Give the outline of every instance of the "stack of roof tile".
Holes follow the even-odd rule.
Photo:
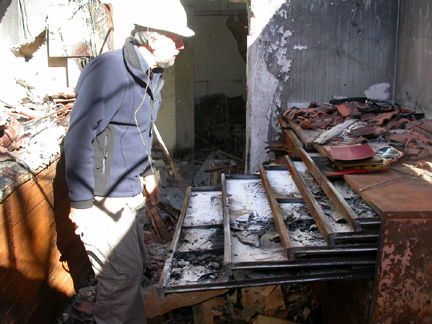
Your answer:
[[[292,123],[298,124],[302,129],[309,130],[321,129],[328,130],[348,119],[358,119],[360,125],[350,130],[350,136],[352,139],[352,143],[364,143],[379,137],[391,142],[395,142],[404,147],[406,156],[419,160],[432,157],[432,121],[424,120],[424,114],[416,112],[388,102],[372,100],[365,98],[345,98],[347,99],[333,100],[328,103],[319,103],[313,102],[306,108],[291,107],[282,114],[282,118]]]

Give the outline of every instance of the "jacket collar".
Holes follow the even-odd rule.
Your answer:
[[[143,57],[136,48],[131,37],[128,37],[125,42],[123,49],[123,53],[124,61],[126,68],[135,80],[140,86],[146,88],[148,80],[153,78],[153,73],[162,73],[164,69],[160,68],[150,69],[148,64]],[[149,86],[147,91],[153,100],[153,95]]]

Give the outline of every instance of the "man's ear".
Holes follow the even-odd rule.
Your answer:
[[[154,33],[152,33],[148,38],[148,48],[150,52],[153,52],[155,48],[155,44],[158,39],[158,35]]]

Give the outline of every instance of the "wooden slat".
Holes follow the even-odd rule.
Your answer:
[[[162,219],[156,207],[152,207],[154,208],[147,208],[147,211],[151,219],[152,223],[155,228],[156,231],[160,234],[160,238],[166,242],[170,242],[172,238],[167,229],[165,224]]]
[[[183,201],[182,209],[180,213],[170,248],[170,252],[165,262],[164,268],[161,274],[160,280],[158,285],[158,289],[163,293],[163,289],[168,285],[170,267],[175,251],[177,250],[181,232],[182,227],[186,213],[189,204],[191,193],[191,185],[186,188],[184,203]]]
[[[7,246],[0,250],[0,264],[3,265],[5,260],[9,258],[18,259],[16,260],[25,259],[30,260],[41,257],[42,254],[47,252],[45,243],[49,236],[47,236],[49,230],[54,221],[54,217],[50,206],[43,200],[40,204],[22,219],[19,224],[10,229],[10,238]]]
[[[301,176],[291,160],[288,156],[284,156],[283,160],[288,169],[302,196],[322,235],[329,246],[334,246],[334,238],[335,234],[325,214],[311,192],[302,176]]]
[[[291,156],[299,156],[298,149],[302,147],[303,147],[303,143],[299,140],[294,131],[289,129],[285,129],[288,127],[292,127],[282,118],[278,118],[281,125],[284,129],[283,130],[283,135],[285,142],[286,145],[290,151],[289,154]]]
[[[302,148],[300,148],[299,151],[301,158],[316,181],[341,215],[348,223],[354,231],[358,232],[362,230],[359,222],[357,219],[357,215],[354,211],[348,204],[340,193],[333,184],[321,171],[306,151]]]
[[[273,215],[280,236],[287,256],[290,261],[295,259],[294,253],[292,249],[293,245],[288,232],[287,227],[283,219],[279,206],[268,179],[266,171],[262,165],[260,165],[260,175]]]
[[[52,205],[53,203],[52,199],[53,197],[52,193],[53,191],[52,185],[42,186],[41,183],[36,183],[33,179],[23,184],[15,190],[13,194],[10,196],[1,204],[2,208],[1,212],[2,216],[0,218],[4,222],[8,222],[10,226],[14,226],[27,214],[45,199]]]
[[[326,144],[329,140],[343,132],[344,129],[350,126],[356,122],[358,121],[355,119],[349,119],[347,120],[346,120],[342,123],[337,125],[326,131],[316,138],[314,141],[315,144],[322,145]]]
[[[30,310],[22,305],[33,305],[38,301],[35,301],[40,294],[40,289],[44,290],[44,287],[48,287],[61,293],[70,298],[75,293],[74,286],[74,282],[79,283],[88,275],[90,268],[90,264],[87,256],[83,248],[82,242],[78,239],[71,246],[68,255],[69,263],[78,268],[74,271],[73,280],[70,273],[64,268],[62,260],[65,257],[56,249],[55,242],[53,238],[52,248],[52,252],[47,263],[51,265],[51,269],[42,279],[34,280],[17,276],[9,284],[4,290],[3,294],[9,296],[10,300],[15,300],[15,302],[9,309],[7,313],[12,316],[20,312],[29,313]],[[40,274],[39,270],[36,266],[28,272],[30,277]],[[39,303],[46,303],[46,298],[39,298]]]
[[[6,313],[13,315],[25,311],[25,305],[29,305],[38,292],[46,282],[47,278],[49,278],[47,272],[44,273],[40,270],[45,267],[49,262],[45,264],[43,265],[35,265],[32,267],[28,266],[26,271],[27,277],[23,277],[19,274],[5,287],[2,290],[3,295],[8,296],[9,301],[15,301]],[[59,257],[58,251],[56,251],[50,257],[55,259]]]

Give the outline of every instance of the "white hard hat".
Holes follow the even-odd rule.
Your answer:
[[[194,31],[187,27],[187,17],[186,12],[183,6],[180,2],[180,0],[140,0],[139,2],[138,8],[132,8],[134,18],[133,23],[140,26],[167,31],[183,36],[187,37],[195,35]]]

